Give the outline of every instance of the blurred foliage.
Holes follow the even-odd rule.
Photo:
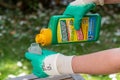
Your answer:
[[[55,15],[62,14],[65,9],[66,6],[71,0],[68,3],[67,0],[55,0],[57,1],[49,0],[33,0],[35,1],[27,0],[0,0],[0,48],[0,80],[4,80],[9,77],[13,77],[32,73],[32,69],[31,65],[28,60],[25,59],[24,54],[27,50],[30,45],[30,44],[34,42],[35,35],[38,33],[41,28],[46,27],[47,27],[49,20],[50,16]],[[120,22],[120,15],[119,13],[120,5],[106,5],[103,7],[99,7],[101,6],[96,7],[95,9],[90,12],[95,13],[99,13],[103,16],[102,19],[102,24],[100,33],[100,37],[98,41],[94,42],[81,43],[73,44],[53,45],[46,47],[42,47],[48,49],[62,53],[66,55],[80,55],[87,54],[98,51],[112,48],[119,47],[120,45],[120,26],[119,28]],[[120,80],[120,76],[118,74],[106,75],[85,75],[83,74],[86,80],[113,80],[111,79],[115,78],[118,80]]]
[[[72,1],[75,1],[73,0],[8,0],[10,1],[6,0],[0,0],[0,7],[2,7],[2,9],[7,9],[5,8],[9,9],[13,9],[11,10],[16,9],[18,9],[22,11],[24,13],[30,13],[35,12],[39,9],[43,10],[46,9],[53,9],[60,8],[66,6]],[[99,11],[103,13],[103,12],[108,15],[108,14],[112,16],[113,16],[114,13],[118,13],[119,15],[120,11],[120,4],[114,4],[112,5],[106,5],[102,7],[97,7],[97,11]]]

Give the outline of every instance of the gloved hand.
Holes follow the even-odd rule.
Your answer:
[[[73,73],[71,65],[71,61],[73,56],[66,56],[62,55],[62,54],[47,50],[42,50],[42,54],[40,55],[41,54],[36,54],[27,52],[25,53],[25,57],[29,60],[30,60],[33,67],[33,74],[37,76],[42,78],[47,77],[50,75],[57,75],[64,74]]]
[[[74,25],[76,30],[79,30],[80,28],[81,21],[83,16],[92,9],[97,5],[95,4],[99,5],[103,5],[102,4],[100,1],[100,0],[76,0],[72,2],[67,6],[67,7],[63,14],[64,15],[69,15],[74,17],[75,18]],[[101,0],[102,2],[104,1],[102,0]]]

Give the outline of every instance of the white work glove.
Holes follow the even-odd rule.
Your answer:
[[[71,64],[73,56],[66,56],[59,53],[54,52],[49,50],[42,50],[42,54],[41,55],[28,52],[25,53],[25,57],[29,60],[30,60],[31,63],[33,67],[33,74],[41,78],[47,77],[51,75],[55,75],[66,74],[71,74],[73,73],[72,66],[72,62]]]

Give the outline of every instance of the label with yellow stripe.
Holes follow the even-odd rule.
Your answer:
[[[81,24],[80,28],[81,27],[79,30],[75,30],[74,25],[74,18],[63,18],[59,19],[57,26],[57,37],[58,43],[62,43],[73,42],[77,42],[89,40],[90,40],[94,39],[89,37],[92,36],[94,32],[95,28],[94,30],[95,26],[95,22],[94,24],[95,19],[93,18],[88,17],[84,17],[82,20]]]

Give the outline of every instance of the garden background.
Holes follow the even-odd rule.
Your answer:
[[[39,33],[39,30],[44,27],[47,27],[49,20],[52,15],[57,15],[62,14],[66,7],[72,0],[32,0],[0,0],[0,80],[4,80],[10,77],[20,76],[33,73],[32,72],[32,67],[30,63],[24,56],[24,55],[31,43],[35,42],[34,39],[36,34]],[[102,17],[102,22],[101,27],[99,40],[95,42],[91,42],[72,44],[53,45],[46,47],[42,47],[44,48],[62,53],[66,55],[81,55],[88,54],[94,52],[113,48],[120,47],[120,4],[116,4],[112,5],[98,6],[89,12],[94,13],[99,13]],[[118,74],[104,75],[96,75],[82,74],[85,79],[88,80],[120,80],[120,77],[119,72]]]

